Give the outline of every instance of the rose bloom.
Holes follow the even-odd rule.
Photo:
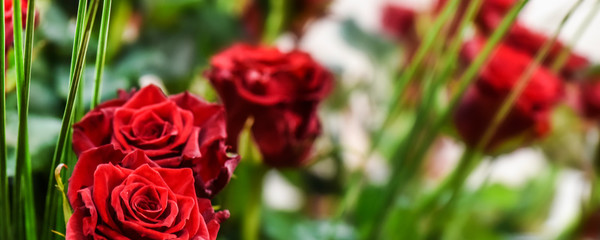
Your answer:
[[[196,197],[193,172],[188,168],[176,169],[161,168],[141,151],[137,150],[125,155],[122,151],[114,149],[112,145],[107,145],[84,152],[80,157],[70,179],[68,193],[69,199],[74,209],[74,213],[68,221],[66,235],[66,240],[99,239],[179,239],[212,240],[216,239],[221,222],[229,217],[229,211],[214,212],[210,200]],[[125,167],[113,165],[118,162]]]
[[[504,101],[516,85],[527,67],[533,62],[530,56],[515,50],[506,45],[500,45],[487,64],[483,67],[479,76],[474,85],[470,87],[461,101],[454,115],[454,123],[462,139],[470,146],[476,146],[496,115]],[[520,145],[545,136],[550,131],[550,115],[554,105],[562,98],[563,88],[560,79],[544,68],[538,66],[535,70],[527,85],[503,121],[498,127],[489,144],[485,146],[486,150],[492,151],[509,143],[516,143]],[[467,42],[462,51],[462,56],[468,62],[474,59],[483,47],[486,41],[480,38]]]
[[[202,197],[211,197],[218,193],[228,182],[239,161],[239,157],[228,154],[228,146],[224,143],[227,137],[225,123],[225,113],[223,108],[219,105],[208,103],[186,92],[169,97],[165,96],[158,87],[151,85],[133,93],[120,92],[120,98],[103,103],[85,115],[82,120],[74,125],[73,140],[73,148],[78,156],[87,150],[108,144],[112,145],[126,152],[141,150],[160,166],[168,168],[191,168],[194,174],[198,195]]]
[[[296,50],[284,54],[275,48],[263,47],[254,47],[242,44],[237,44],[215,56],[211,60],[211,69],[205,73],[217,91],[227,111],[227,117],[229,144],[237,147],[238,137],[248,119],[252,118],[254,122],[250,130],[266,164],[276,167],[292,167],[302,165],[307,158],[314,141],[321,132],[321,127],[317,114],[317,108],[319,104],[331,91],[333,84],[333,77],[327,70],[317,63],[306,53]]]

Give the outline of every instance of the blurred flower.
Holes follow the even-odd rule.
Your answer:
[[[227,210],[215,213],[209,200],[196,197],[194,186],[194,177],[191,169],[171,169],[161,168],[141,151],[137,150],[125,156],[121,151],[105,146],[84,152],[77,163],[70,181],[69,192],[69,200],[75,210],[67,225],[66,239],[78,240],[85,239],[205,239],[215,240],[217,236],[221,222],[228,218],[230,214]],[[119,162],[126,167],[112,165]]]
[[[233,146],[237,146],[239,136],[248,118],[254,119],[251,131],[265,162],[273,167],[291,167],[301,165],[306,159],[310,151],[313,142],[321,132],[321,127],[317,114],[317,108],[319,104],[331,91],[333,84],[333,77],[328,71],[316,62],[307,54],[298,50],[284,53],[275,48],[261,47],[254,47],[242,44],[237,44],[215,56],[211,60],[211,69],[205,73],[216,89],[227,111],[228,143]]]
[[[160,166],[168,168],[191,168],[194,173],[198,195],[202,197],[211,197],[218,193],[228,182],[239,161],[239,156],[229,156],[227,152],[226,140],[225,113],[221,106],[208,103],[186,92],[169,97],[165,96],[159,88],[153,85],[149,85],[138,92],[128,94],[122,91],[119,99],[111,100],[100,105],[85,115],[83,119],[74,125],[73,140],[73,148],[78,156],[87,150],[109,144],[128,153],[137,150],[141,150]]]
[[[417,22],[417,13],[415,10],[401,6],[398,6],[390,4],[386,4],[383,9],[381,23],[384,31],[403,44],[407,51],[407,55],[408,59],[412,58],[418,47],[420,41],[418,37],[416,26]]]
[[[332,0],[291,0],[289,1],[284,1],[289,5],[286,5],[286,12],[283,26],[284,30],[290,30],[296,37],[300,38],[304,33],[308,24],[315,19],[319,18],[326,14],[326,10]],[[262,37],[265,26],[268,16],[269,2],[262,0],[247,0],[242,16],[243,22],[250,38],[257,41]]]
[[[598,228],[598,227],[600,223],[600,209],[595,209],[595,211],[594,211],[589,214],[588,214],[582,218],[582,222],[579,227],[577,239],[588,240],[600,239],[600,228]]]
[[[483,68],[475,84],[470,87],[461,101],[454,115],[454,122],[460,135],[467,144],[471,146],[477,145],[486,130],[490,127],[491,122],[507,97],[516,85],[527,67],[532,63],[532,58],[528,55],[515,50],[506,45],[500,45],[489,61]],[[527,85],[507,115],[504,121],[500,123],[489,143],[485,146],[486,150],[491,151],[510,141],[516,141],[520,145],[544,136],[550,131],[550,114],[555,104],[562,96],[562,85],[561,80],[542,67],[537,66]],[[473,60],[481,50],[486,41],[478,37],[465,44],[462,53],[463,58],[469,62]]]
[[[482,5],[475,19],[475,23],[479,31],[486,36],[490,36],[498,27],[506,14],[510,11],[516,0],[484,0]],[[518,20],[506,34],[504,43],[517,50],[525,52],[531,56],[535,56],[542,47],[550,38],[541,33],[531,30],[521,23]],[[574,53],[570,53],[567,57],[565,65],[561,72],[561,76],[566,80],[572,79],[576,73],[589,66],[589,61],[584,57]],[[560,41],[556,41],[551,47],[548,55],[544,61],[544,65],[551,66],[558,58],[565,46]],[[457,15],[460,18],[455,18],[453,24],[453,29],[457,27],[459,22],[470,2],[470,1],[461,1]],[[448,0],[439,0],[436,9],[440,10]]]
[[[579,83],[578,87],[579,87],[578,101],[580,110],[583,115],[588,118],[595,119],[600,119],[600,79],[590,79],[583,82]]]

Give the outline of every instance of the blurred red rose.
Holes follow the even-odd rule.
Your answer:
[[[398,39],[416,39],[416,22],[417,12],[412,9],[400,6],[390,4],[386,4],[383,9],[381,22],[383,30],[387,33]]]
[[[482,5],[475,19],[475,24],[484,36],[490,36],[498,27],[506,15],[517,1],[515,0],[484,0]],[[506,34],[504,43],[517,50],[525,52],[531,56],[535,56],[542,47],[549,39],[546,35],[532,30],[528,28],[518,20]],[[565,66],[562,70],[561,75],[566,80],[573,78],[576,73],[589,66],[589,61],[584,57],[574,53],[569,53]],[[549,66],[558,58],[562,50],[565,46],[560,41],[556,41],[550,50],[548,55],[544,61],[544,65]],[[462,17],[471,0],[467,1],[461,1],[459,9],[456,15]],[[439,0],[436,6],[437,11],[440,11],[444,5],[449,0]],[[455,18],[453,24],[453,29],[456,28],[460,20],[459,18]]]
[[[297,50],[285,54],[274,48],[256,47],[241,44],[237,44],[215,56],[211,60],[211,68],[206,74],[216,89],[227,111],[227,117],[229,144],[237,147],[238,137],[248,118],[254,118],[252,133],[265,162],[271,166],[280,167],[288,167],[301,165],[306,158],[316,137],[320,134],[321,128],[316,112],[319,102],[325,98],[331,90],[333,85],[333,77],[327,70],[317,63],[307,54]]]
[[[455,112],[454,122],[460,135],[469,146],[476,146],[503,103],[517,83],[527,67],[532,63],[531,57],[504,45],[500,45],[489,61],[482,69],[477,81],[466,93]],[[533,74],[526,87],[504,120],[498,127],[486,149],[491,150],[511,140],[519,139],[526,143],[546,135],[550,129],[550,114],[555,104],[562,96],[563,89],[560,79],[542,67],[538,66]],[[466,43],[463,49],[462,55],[468,63],[475,58],[485,43],[483,39],[477,38]]]
[[[68,193],[71,204],[75,210],[67,225],[66,239],[70,240],[93,239],[201,239],[212,240],[216,239],[221,222],[228,218],[230,213],[226,210],[214,214],[210,200],[196,197],[194,186],[194,177],[191,169],[171,169],[161,168],[151,160],[141,151],[137,150],[125,156],[120,150],[112,149],[109,144],[83,153],[77,163],[70,181]],[[119,162],[128,168],[112,165]]]
[[[585,117],[592,119],[600,119],[600,78],[592,78],[579,83],[578,88],[579,86],[579,95],[578,93],[579,101],[579,106],[582,113]]]
[[[160,166],[168,168],[191,168],[194,172],[198,193],[202,197],[211,197],[218,193],[228,182],[239,161],[239,156],[229,156],[227,152],[228,148],[225,143],[227,137],[225,123],[225,112],[221,106],[208,103],[186,92],[167,98],[158,87],[151,85],[142,89],[138,92],[129,94],[121,91],[120,98],[103,103],[85,115],[83,119],[74,125],[73,140],[73,147],[78,156],[83,152],[109,143],[126,152],[141,150]]]

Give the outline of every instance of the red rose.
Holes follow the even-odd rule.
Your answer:
[[[468,145],[473,146],[477,144],[495,116],[500,107],[517,83],[525,70],[532,62],[531,57],[504,45],[500,45],[487,64],[482,69],[477,81],[467,92],[461,101],[454,115],[454,122],[460,135]],[[562,95],[562,84],[558,78],[542,67],[537,67],[526,88],[518,98],[503,122],[499,126],[486,149],[490,150],[518,137],[527,142],[543,136],[550,130],[550,112]],[[472,61],[482,48],[485,43],[483,39],[477,38],[465,44],[462,55],[468,61]]]
[[[386,4],[383,9],[381,22],[384,31],[397,38],[416,38],[416,17],[417,13],[413,10],[405,7],[392,5],[393,4]]]
[[[229,142],[232,146],[237,146],[238,137],[248,118],[254,118],[252,133],[265,162],[270,165],[276,167],[297,166],[303,163],[311,148],[313,140],[320,134],[321,130],[316,111],[319,103],[331,91],[333,84],[333,77],[329,72],[317,63],[307,54],[297,50],[287,53],[283,53],[274,48],[254,47],[238,44],[213,57],[211,61],[211,68],[206,74],[218,92],[227,110],[227,118]]]
[[[409,60],[413,57],[420,43],[420,40],[418,36],[416,27],[417,23],[417,12],[412,9],[400,6],[396,6],[391,4],[386,4],[383,9],[381,23],[383,31],[404,45],[407,52],[406,56]]]
[[[68,193],[71,204],[75,210],[67,225],[66,239],[80,240],[85,239],[195,239],[212,240],[216,239],[221,222],[229,217],[229,212],[225,210],[215,214],[209,200],[196,197],[194,186],[194,177],[191,169],[172,169],[160,168],[141,151],[137,150],[125,156],[120,150],[111,149],[111,144],[84,152],[75,167],[70,183]],[[128,168],[113,165],[113,163],[121,163]]]
[[[121,91],[120,98],[106,102],[85,115],[82,120],[74,125],[73,142],[74,149],[77,155],[87,150],[104,145],[110,144],[126,152],[141,150],[160,166],[170,168],[191,168],[194,173],[198,195],[202,197],[211,197],[218,193],[228,182],[239,160],[239,156],[229,156],[225,144],[226,136],[224,109],[218,105],[208,103],[187,93],[166,97],[158,87],[152,85],[142,89],[136,93],[127,94]]]

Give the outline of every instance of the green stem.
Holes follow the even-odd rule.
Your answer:
[[[86,15],[85,16],[85,22],[83,36],[75,36],[74,44],[77,45],[77,53],[72,76],[70,82],[70,89],[62,121],[58,140],[55,149],[55,153],[52,161],[51,166],[55,166],[59,161],[62,163],[67,137],[67,136],[70,131],[73,115],[76,95],[78,91],[86,55],[91,32],[94,24],[94,20],[99,6],[99,0],[92,0]],[[51,229],[54,225],[56,220],[57,202],[57,195],[53,185],[54,171],[51,171],[48,182],[48,192],[46,198],[46,210],[44,216],[44,226],[42,230],[47,237]],[[78,12],[81,13],[84,6],[80,3]]]
[[[15,56],[17,83],[18,118],[19,120],[17,145],[16,148],[16,164],[14,194],[13,194],[15,214],[13,215],[16,226],[16,237],[22,239],[37,239],[36,230],[35,205],[33,199],[33,185],[32,181],[28,139],[28,117],[29,91],[31,76],[31,71],[34,21],[35,9],[35,0],[29,2],[29,7],[27,13],[26,37],[25,48],[23,47],[21,13],[21,2],[17,0],[13,1],[13,12]]]
[[[263,37],[263,42],[267,44],[271,44],[276,39],[283,29],[285,21],[286,12],[287,4],[287,0],[269,0],[269,13],[267,18],[265,22]]]
[[[380,128],[374,135],[374,141],[372,142],[373,148],[378,145],[381,140],[383,133],[387,126],[389,126],[394,118],[398,108],[402,94],[404,93],[406,88],[410,83],[419,68],[420,68],[421,64],[434,45],[443,27],[452,16],[458,7],[460,0],[452,0],[447,3],[439,17],[438,17],[420,45],[415,55],[411,61],[409,66],[405,69],[393,91],[390,103],[386,112],[387,114]]]
[[[19,124],[17,150],[17,169],[19,169],[19,164],[22,164],[21,178],[23,178],[24,189],[22,192],[26,208],[24,209],[25,217],[25,227],[27,239],[37,239],[37,220],[35,210],[35,202],[33,192],[33,184],[31,164],[31,160],[29,152],[28,127],[28,115],[30,92],[30,87],[33,57],[33,47],[35,20],[35,7],[36,0],[29,0],[28,2],[24,56],[24,67],[22,88],[20,101],[19,116]]]
[[[5,219],[11,219],[10,209],[9,204],[10,204],[9,197],[8,187],[7,164],[6,125],[6,96],[5,92],[6,76],[6,63],[5,54],[6,50],[5,41],[3,40],[0,44],[0,51],[2,55],[0,58],[0,65],[1,69],[0,78],[0,216],[4,216]],[[9,232],[11,228],[9,221],[2,221],[0,224],[0,237],[3,239],[11,239],[12,237]],[[0,22],[0,39],[4,39],[5,39],[5,21]],[[4,11],[5,7],[4,4],[0,4],[0,19],[4,19]]]
[[[388,111],[385,119],[382,125],[375,133],[372,141],[365,156],[368,158],[373,152],[379,144],[385,130],[387,126],[391,123],[394,118],[392,111],[397,108],[400,95],[404,92],[404,88],[413,77],[426,55],[429,53],[435,42],[435,40],[447,20],[451,18],[460,1],[452,0],[445,7],[443,12],[436,20],[433,27],[427,33],[425,42],[419,46],[418,50],[406,71],[401,75],[399,84],[395,89],[391,104]],[[360,168],[353,176],[357,178],[345,192],[345,193],[333,219],[333,222],[338,222],[346,213],[347,209],[351,208],[360,193],[364,183],[363,178],[364,173],[362,168]],[[336,234],[333,230],[330,234]],[[334,238],[336,236],[330,236]]]
[[[250,240],[256,240],[261,239],[260,235],[261,221],[262,199],[263,185],[264,177],[266,173],[267,169],[263,166],[259,164],[249,163],[248,166],[250,169],[249,173],[250,189],[248,199],[246,202],[246,206],[244,216],[242,228],[243,239]]]
[[[529,0],[525,0],[520,2],[513,7],[502,21],[497,29],[488,39],[482,50],[476,58],[458,80],[459,84],[458,89],[451,99],[449,104],[445,109],[441,115],[434,123],[430,131],[427,132],[423,141],[417,146],[415,158],[418,159],[422,159],[426,153],[428,148],[433,142],[443,127],[449,120],[452,113],[457,106],[465,92],[475,79],[476,76],[493,51],[513,24],[519,12],[528,1]]]
[[[108,38],[108,34],[110,21],[110,16],[112,0],[104,0],[100,30],[99,42],[97,54],[95,73],[96,77],[95,76],[94,91],[92,97],[91,105],[91,109],[95,108],[100,102],[100,92],[103,72],[105,64],[106,58],[106,51]]]

